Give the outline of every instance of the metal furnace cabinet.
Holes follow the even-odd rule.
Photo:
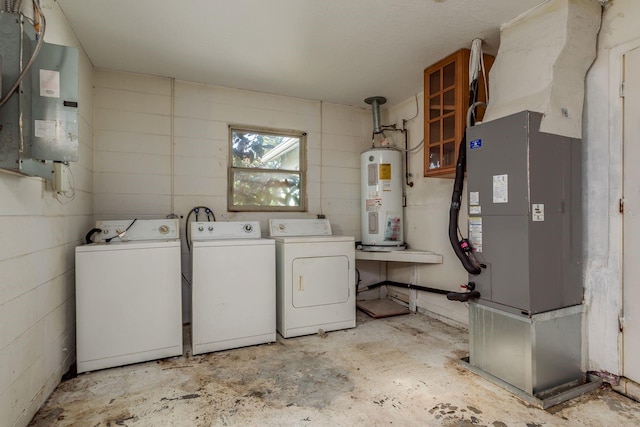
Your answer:
[[[581,304],[583,299],[581,272],[582,242],[581,197],[581,161],[580,140],[539,132],[542,114],[526,111],[468,128],[467,135],[469,237],[478,259],[487,266],[478,276],[470,276],[481,296],[479,304],[526,316]]]

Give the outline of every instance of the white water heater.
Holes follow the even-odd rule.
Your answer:
[[[401,250],[405,249],[403,238],[403,221],[402,154],[400,150],[392,147],[371,148],[361,154],[361,223],[362,245],[364,250],[375,251],[382,251]]]

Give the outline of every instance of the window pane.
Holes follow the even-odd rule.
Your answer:
[[[300,206],[300,175],[295,173],[268,172],[259,170],[251,171],[243,171],[237,170],[233,172],[233,206],[266,206],[295,207]]]
[[[443,111],[448,112],[455,111],[455,88],[452,89],[444,93],[443,98]]]
[[[429,111],[430,109],[429,118],[432,119],[438,117],[442,115],[441,110],[441,105],[442,103],[440,94],[432,97],[429,100]]]
[[[455,115],[450,115],[452,116],[445,117],[443,120],[443,139],[444,141],[455,138]]]
[[[429,124],[429,143],[432,144],[441,141],[440,132],[440,122],[441,121],[437,120]]]
[[[271,169],[300,170],[300,137],[293,136],[279,135],[242,130],[232,130],[232,167],[239,167],[248,168]]]
[[[441,90],[440,79],[440,70],[435,71],[429,75],[429,94],[431,95],[436,93],[440,91]]]
[[[443,72],[443,88],[446,88],[454,85],[455,83],[455,62],[452,62],[444,67]]]
[[[441,167],[440,149],[440,146],[433,146],[435,147],[430,147],[429,152],[429,168],[430,170],[435,169],[437,169]]]
[[[443,154],[442,163],[443,167],[449,166],[453,165],[456,161],[455,156],[455,144],[452,142],[448,143],[443,144]]]

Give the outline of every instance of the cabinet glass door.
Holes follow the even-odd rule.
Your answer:
[[[455,165],[455,147],[452,143],[455,139],[455,111],[456,89],[455,85],[456,77],[455,61],[430,73],[428,77],[429,87],[429,95],[428,136],[429,170],[435,170]]]

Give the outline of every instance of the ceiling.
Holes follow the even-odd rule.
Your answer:
[[[189,81],[364,107],[364,99],[371,96],[384,96],[392,106],[423,90],[423,69],[461,47],[470,47],[473,38],[483,38],[485,52],[497,53],[500,25],[545,1],[543,0],[190,0],[169,1],[134,0],[57,0],[60,6],[95,67],[169,77]]]

